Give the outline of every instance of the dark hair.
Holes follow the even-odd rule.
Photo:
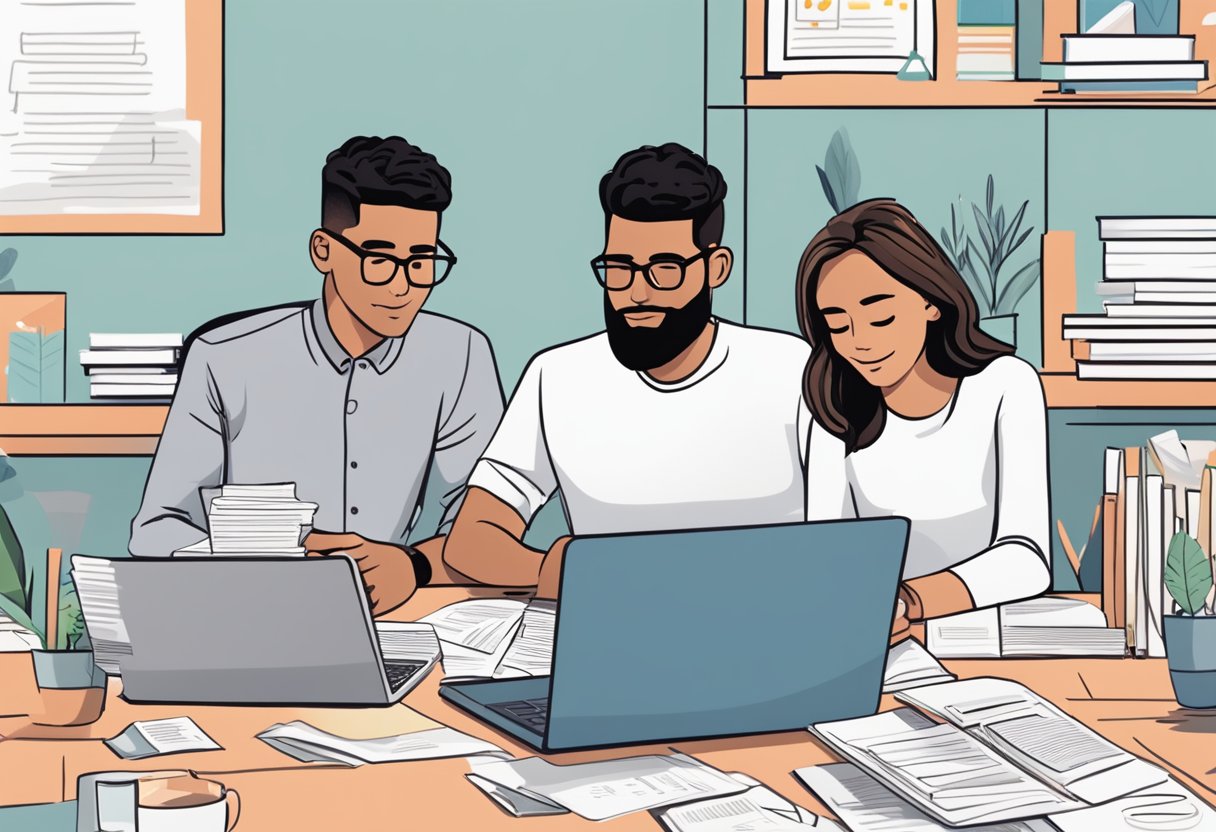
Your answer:
[[[884,429],[886,410],[880,390],[864,379],[833,347],[828,327],[815,299],[820,274],[827,263],[850,251],[862,252],[898,282],[920,294],[940,311],[940,317],[928,325],[924,350],[930,368],[947,377],[960,378],[976,374],[998,357],[1013,353],[1013,348],[983,333],[978,326],[979,313],[972,292],[933,237],[904,206],[890,199],[873,199],[862,202],[836,216],[810,241],[799,262],[797,281],[797,311],[801,332],[813,348],[804,377],[804,394],[811,411],[824,428],[844,441],[847,454],[867,447],[876,441]]]
[[[667,143],[657,147],[644,146],[621,156],[612,169],[601,180],[599,190],[606,226],[612,215],[640,222],[685,220],[691,219],[694,243],[701,249],[721,243],[724,223],[724,200],[728,189],[720,171],[701,156],[678,143]]]
[[[359,223],[360,204],[393,205],[422,210],[441,212],[450,205],[452,196],[450,174],[435,158],[397,135],[385,138],[356,136],[348,140],[339,148],[328,154],[322,173],[322,227],[332,231],[341,231]]]

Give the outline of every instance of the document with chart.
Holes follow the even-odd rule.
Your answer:
[[[933,65],[935,36],[934,3],[927,0],[774,0],[767,4],[767,71],[773,73],[847,72],[852,73],[898,73],[913,51],[922,56],[927,67]]]

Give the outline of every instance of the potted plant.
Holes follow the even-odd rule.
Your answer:
[[[975,297],[981,315],[980,326],[988,335],[1017,347],[1017,306],[1040,278],[1040,261],[1037,256],[1014,271],[1009,263],[1034,231],[1033,225],[1022,229],[1029,201],[1025,201],[1011,216],[1007,216],[1005,207],[996,205],[994,177],[988,174],[984,206],[970,204],[975,224],[975,236],[968,232],[965,219],[960,218],[955,206],[951,206],[951,227],[941,229],[940,236],[944,248]]]
[[[1213,585],[1212,563],[1197,541],[1185,533],[1179,532],[1171,540],[1165,565],[1165,584],[1180,613],[1164,615],[1164,633],[1168,665],[1176,698],[1179,704],[1188,708],[1216,708],[1216,616],[1206,614],[1205,605]]]
[[[49,610],[43,626],[36,623],[32,612],[33,580],[27,572],[24,552],[6,510],[0,504],[0,613],[25,631],[41,648],[30,651],[42,711],[34,716],[37,723],[47,725],[79,725],[96,721],[104,707],[106,680],[104,673],[94,665],[92,651],[77,649],[84,630],[83,616],[76,591],[70,580],[58,583],[55,610]],[[0,454],[0,484],[9,483],[7,490],[12,491],[15,472],[4,456]],[[47,581],[60,581],[58,550],[50,550],[56,555],[48,558]],[[54,643],[48,643],[47,631],[55,631]]]

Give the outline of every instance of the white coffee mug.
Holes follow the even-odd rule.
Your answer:
[[[239,794],[217,782],[200,778],[192,773],[186,774],[153,776],[125,782],[108,782],[100,779],[96,784],[98,829],[102,832],[232,832],[240,815]]]

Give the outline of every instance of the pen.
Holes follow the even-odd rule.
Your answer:
[[[57,650],[58,645],[58,617],[60,578],[62,552],[61,548],[47,548],[46,588],[45,633],[45,648],[49,651]]]

